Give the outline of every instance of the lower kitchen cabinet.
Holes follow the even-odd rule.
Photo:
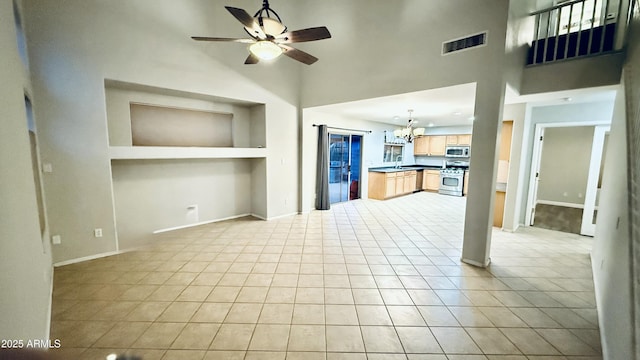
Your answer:
[[[391,197],[395,196],[396,192],[396,178],[395,173],[391,173],[393,174],[385,174],[387,175],[384,180],[385,181],[384,190],[385,188],[384,194],[382,197],[382,199]],[[371,189],[369,192],[369,196],[371,199]],[[376,198],[380,198],[378,197],[373,197]],[[371,184],[371,180],[369,183]]]
[[[463,188],[463,196],[466,196],[467,194],[468,187],[469,171],[467,170],[466,169],[464,173]]]
[[[416,189],[416,182],[417,172],[415,171],[406,171],[404,177],[404,183],[403,190],[405,194],[408,193],[413,193]]]
[[[417,171],[398,171],[396,172],[369,172],[369,198],[374,199],[383,200],[389,198],[414,192],[416,189],[416,183]]]
[[[440,184],[440,170],[425,170],[423,176],[423,180],[422,189],[429,191],[438,191]]]
[[[396,175],[396,188],[395,195],[400,195],[404,193],[404,172],[397,172]]]

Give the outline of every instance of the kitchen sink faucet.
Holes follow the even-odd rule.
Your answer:
[[[399,168],[401,167],[402,155],[398,155],[396,158],[396,161],[395,168]]]

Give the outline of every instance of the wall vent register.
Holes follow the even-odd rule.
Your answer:
[[[458,39],[453,40],[443,43],[442,56],[450,53],[472,48],[486,45],[487,41],[487,31],[481,33]]]

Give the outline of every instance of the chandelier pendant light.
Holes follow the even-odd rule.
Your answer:
[[[412,114],[413,110],[409,108],[409,117],[406,128],[397,129],[394,131],[394,135],[396,138],[400,138],[404,139],[407,143],[412,143],[415,137],[424,135],[425,129],[423,128],[412,128],[417,122],[412,118]]]

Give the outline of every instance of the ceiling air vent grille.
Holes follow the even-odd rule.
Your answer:
[[[442,53],[443,55],[476,47],[486,45],[487,39],[487,31],[481,33],[463,38],[453,40],[443,43]]]

